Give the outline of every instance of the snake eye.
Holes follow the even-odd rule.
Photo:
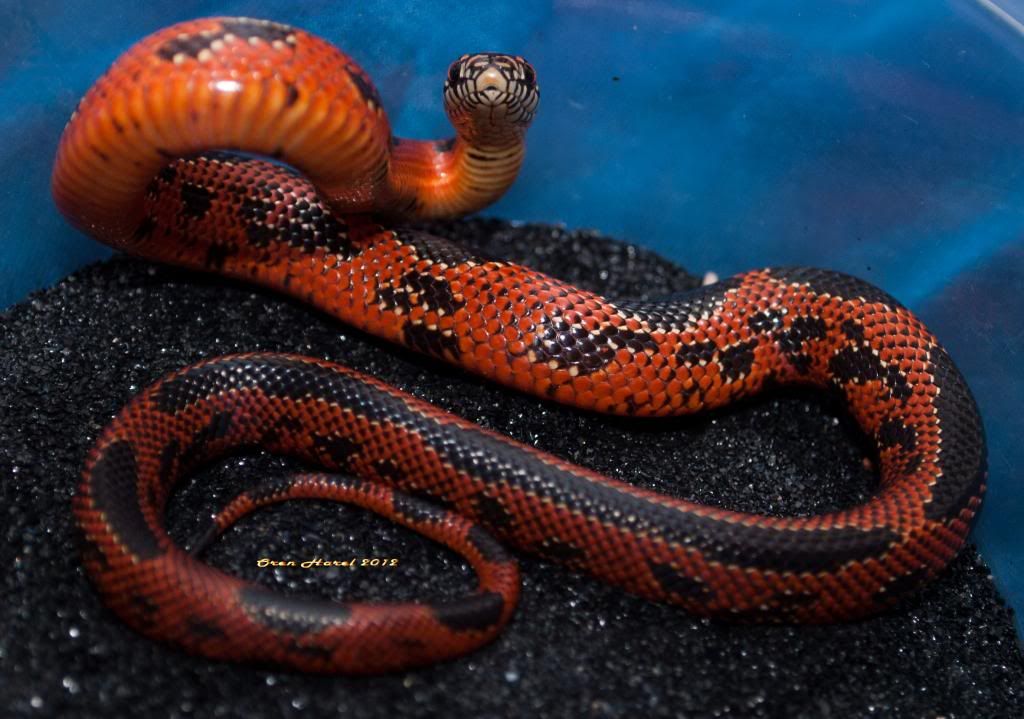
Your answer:
[[[458,61],[452,63],[449,69],[447,79],[449,84],[452,86],[456,85],[459,81],[460,77],[460,62]]]
[[[532,86],[535,84],[536,78],[535,71],[529,63],[524,62],[523,65],[524,81],[527,85]]]

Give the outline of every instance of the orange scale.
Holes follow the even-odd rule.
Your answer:
[[[555,399],[560,402],[571,403],[575,397],[572,387],[569,385],[559,385],[555,392]]]
[[[488,320],[484,328],[488,336],[491,335],[500,333],[502,328],[502,323],[498,320],[493,318]]]
[[[557,368],[551,372],[551,378],[554,383],[558,385],[566,385],[571,382],[572,378],[568,370],[563,368]]]
[[[641,367],[640,375],[644,380],[644,381],[649,383],[656,380],[657,376],[657,369],[649,364],[646,364]]]
[[[581,392],[577,391],[576,396],[576,400],[581,407],[594,407],[597,400],[596,395],[590,390],[586,390]]]
[[[517,339],[508,342],[507,349],[510,354],[517,356],[523,355],[522,356],[521,360],[529,365],[529,361],[525,356],[528,350],[527,344],[521,340]]]
[[[591,315],[589,315],[582,318],[581,323],[582,327],[590,333],[594,333],[599,332],[602,322]]]
[[[534,391],[535,383],[531,375],[527,372],[521,372],[514,369],[512,371],[512,386],[525,391]]]
[[[516,326],[517,326],[521,334],[532,333],[535,328],[536,324],[532,318],[528,315],[525,315],[520,318]]]
[[[910,398],[905,402],[909,405],[911,401],[915,399],[922,400],[926,400],[926,389],[927,385],[921,384],[912,385],[912,393]],[[907,381],[911,383],[913,382],[912,378],[906,377]]]
[[[581,316],[579,312],[574,309],[572,310],[567,310],[563,312],[563,320],[567,323],[571,325],[577,325],[581,320]]]
[[[700,393],[695,393],[688,396],[686,400],[686,407],[691,411],[697,411],[703,407],[705,399]]]
[[[612,393],[613,389],[612,385],[608,382],[607,378],[598,376],[594,378],[593,385],[593,390],[596,396],[603,397],[610,397]]]
[[[508,363],[516,374],[531,375],[532,368],[534,365],[524,356],[514,356],[508,359]]]
[[[459,265],[450,266],[443,270],[442,275],[447,282],[454,287],[455,283],[461,286],[463,279],[468,275],[463,265],[459,264]]]
[[[592,390],[593,383],[590,377],[579,375],[571,379],[571,383],[575,391],[578,393],[588,392]]]
[[[632,364],[622,365],[621,375],[628,380],[638,377],[640,372],[640,368],[635,364],[630,363]]]
[[[735,396],[742,392],[742,385],[739,383],[727,383],[713,386],[708,393],[714,406],[720,406],[733,401]]]
[[[504,350],[506,346],[506,341],[504,336],[499,333],[495,333],[490,336],[487,343],[490,348],[494,350]]]
[[[491,352],[486,344],[481,343],[474,346],[473,349],[473,355],[478,361],[487,362],[489,363]]]
[[[543,364],[531,363],[530,373],[535,379],[544,381],[550,383],[551,372],[550,368]]]
[[[616,351],[613,358],[623,367],[631,365],[633,360],[633,355],[628,350],[623,348]]]
[[[553,294],[549,294],[549,301],[562,312],[573,303],[569,297],[557,296]]]
[[[503,361],[505,357],[498,355],[492,355],[492,359],[496,360],[491,363],[493,378],[500,383],[507,385],[513,384],[514,376],[510,367]]]
[[[617,388],[624,387],[628,382],[628,378],[620,368],[617,368],[614,372],[609,368],[606,372],[608,385],[612,388]]]
[[[510,342],[518,340],[520,336],[520,333],[516,325],[510,325],[505,327],[502,333],[506,340]]]
[[[625,404],[627,398],[631,396],[632,392],[626,387],[622,387],[614,390],[611,395],[615,405]]]

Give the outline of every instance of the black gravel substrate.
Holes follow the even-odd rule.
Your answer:
[[[99,430],[127,399],[157,377],[201,358],[237,351],[278,350],[329,358],[370,373],[473,420],[584,465],[667,493],[738,509],[784,514],[818,513],[862,501],[873,483],[857,436],[832,400],[801,392],[772,395],[714,415],[659,422],[628,421],[581,413],[513,393],[362,335],[300,304],[247,286],[118,257],[85,269],[0,315],[0,512],[4,518],[0,659],[0,713],[13,717],[477,717],[807,716],[812,717],[1024,717],[1024,662],[1011,619],[975,549],[969,547],[942,578],[898,611],[864,622],[830,627],[732,626],[693,618],[671,607],[655,605],[525,556],[523,598],[513,623],[496,643],[464,659],[418,671],[372,678],[317,677],[207,661],[141,638],[102,607],[79,565],[70,506],[82,459]],[[455,596],[471,588],[474,578],[458,557],[371,514],[330,503],[294,502],[246,518],[206,555],[219,568],[291,592],[366,599]],[[514,259],[613,296],[655,296],[693,286],[694,278],[648,252],[582,232],[481,220],[432,226],[491,255]],[[178,493],[169,512],[174,534],[183,539],[248,480],[281,471],[287,462],[253,453],[205,470]],[[389,570],[258,569],[259,558],[399,557],[400,566]]]

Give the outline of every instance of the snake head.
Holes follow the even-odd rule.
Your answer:
[[[539,88],[533,68],[523,57],[496,53],[464,55],[450,65],[444,85],[445,109],[454,125],[475,136],[492,136],[506,133],[523,134],[533,118],[539,101]]]

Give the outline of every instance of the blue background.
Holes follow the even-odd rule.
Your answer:
[[[341,45],[375,78],[398,133],[419,138],[449,135],[439,102],[446,64],[463,52],[494,50],[524,54],[536,65],[544,95],[519,183],[488,215],[585,227],[648,246],[698,272],[711,269],[723,276],[766,264],[803,264],[841,269],[872,281],[914,308],[947,345],[979,398],[991,443],[991,489],[975,537],[1008,599],[1024,610],[1024,541],[1017,525],[1024,510],[1024,493],[1017,480],[1024,461],[1024,391],[1019,364],[1024,360],[1024,26],[1024,5],[1011,0],[951,2],[695,2],[584,0],[449,3],[435,2],[68,2],[2,0],[0,52],[0,308],[109,251],[68,228],[49,200],[48,177],[60,130],[79,96],[132,41],[175,20],[218,14],[260,16],[304,27]]]

